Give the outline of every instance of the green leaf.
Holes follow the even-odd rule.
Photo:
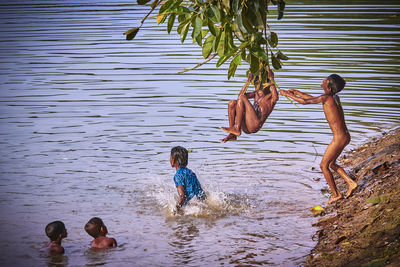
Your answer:
[[[128,30],[125,32],[124,33],[126,36],[126,40],[130,40],[134,39],[140,28],[138,27],[134,27],[136,28],[133,28],[129,30]]]
[[[219,67],[220,66],[230,58],[230,55],[222,55],[224,56],[220,57],[216,65],[216,67]]]
[[[204,58],[208,58],[212,50],[213,43],[215,39],[215,37],[214,35],[210,35],[204,42],[202,50],[202,54]]]
[[[232,8],[234,13],[237,14],[239,13],[239,0],[233,0],[232,3]]]
[[[181,23],[186,20],[186,14],[179,14],[178,17],[178,22]]]
[[[186,7],[182,6],[177,6],[177,7],[173,9],[174,13],[187,16],[190,16],[190,12],[191,14],[190,10]]]
[[[238,24],[235,22],[233,22],[233,32],[234,32],[236,37],[241,41],[245,41],[243,40],[245,39],[242,33],[239,28]]]
[[[264,29],[264,23],[262,15],[259,10],[260,10],[260,6],[258,1],[248,1],[247,3],[248,7],[246,10],[245,14],[247,15],[248,20],[253,27],[257,29]]]
[[[160,8],[158,14],[160,15],[162,14],[169,8],[174,4],[175,0],[169,0],[163,4]]]
[[[209,32],[209,30],[207,29],[202,29],[201,33],[201,37],[204,38]]]
[[[193,39],[196,39],[199,34],[201,33],[202,25],[202,21],[200,17],[198,16],[196,16],[194,20],[194,22],[192,18],[193,32]]]
[[[246,33],[247,31],[243,23],[242,14],[242,12],[238,14],[235,21],[237,24],[239,28],[239,29],[242,33]]]
[[[176,15],[175,14],[171,14],[168,20],[167,29],[168,35],[171,31],[172,27],[173,27]]]
[[[137,3],[140,5],[144,5],[151,1],[152,0],[137,0]]]
[[[217,7],[213,5],[213,6],[210,7],[207,11],[207,12],[209,19],[210,19],[215,23],[216,23],[220,22],[221,18],[220,12],[218,8],[217,10]]]
[[[383,196],[373,197],[366,200],[367,204],[368,203],[378,204],[385,201],[388,197],[389,196],[384,195]]]
[[[245,32],[247,32],[249,34],[255,33],[256,31],[250,22],[250,21],[247,15],[243,14],[242,15],[242,21],[243,25],[246,30]]]
[[[282,66],[280,60],[271,52],[272,65],[275,70],[277,70],[281,69]]]
[[[185,40],[186,39],[190,24],[191,23],[188,23],[182,28],[181,39],[182,44]]]
[[[233,42],[232,31],[232,30],[229,25],[226,25],[225,30],[225,47],[225,51],[228,51],[235,48],[235,46]]]
[[[225,54],[226,50],[225,49],[225,31],[220,30],[223,32],[221,34],[219,43],[217,49],[218,56],[221,57]]]
[[[285,6],[285,2],[283,0],[279,0],[278,3],[278,20],[279,20],[283,17]]]
[[[236,69],[237,71],[237,67],[238,65],[233,61],[235,60],[232,60],[229,67],[228,72],[228,80],[235,75]]]
[[[250,51],[253,55],[262,60],[266,62],[268,62],[269,61],[268,56],[261,48],[257,48],[259,49],[250,49]]]
[[[230,10],[230,0],[222,0],[222,2],[225,8],[226,6],[227,10]]]
[[[254,76],[259,70],[259,59],[251,53],[250,56],[250,70],[252,74],[253,72]]]
[[[212,35],[216,36],[216,33],[214,25],[212,21],[213,20],[208,19],[208,28]]]
[[[241,58],[242,60],[246,60],[246,49],[242,49],[241,52]]]
[[[278,59],[284,60],[288,60],[289,58],[280,51],[276,54],[276,55]]]
[[[278,43],[278,37],[276,33],[275,32],[271,32],[269,36],[268,37],[268,43],[269,43],[271,47],[276,47]]]
[[[200,34],[196,36],[195,40],[200,47],[202,46],[202,35]]]
[[[216,29],[217,33],[215,40],[213,44],[213,51],[217,51],[221,37],[222,33],[222,30],[220,29]]]
[[[267,2],[264,0],[259,0],[259,7],[258,11],[261,17],[261,20],[263,24],[263,29],[264,29],[266,22],[266,14],[268,6]]]
[[[241,65],[241,56],[239,53],[238,56],[237,54],[233,60],[234,61],[236,65]]]
[[[188,19],[184,21],[180,23],[180,24],[177,28],[177,33],[180,34],[182,33],[182,29],[187,25],[190,23],[190,19]]]

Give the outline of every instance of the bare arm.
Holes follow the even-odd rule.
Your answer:
[[[177,210],[179,210],[185,202],[186,201],[186,197],[184,189],[184,186],[183,185],[179,185],[177,188],[179,198],[178,199],[176,207],[177,207]]]
[[[287,90],[292,93],[293,93],[293,94],[301,97],[305,99],[312,98],[313,98],[313,96],[302,92],[298,90],[294,89],[289,89],[291,90]]]
[[[317,97],[308,97],[311,95],[304,94],[307,96],[305,97],[300,96],[297,94],[292,93],[294,92],[284,90],[280,90],[280,93],[281,95],[289,97],[301,104],[315,104],[324,102],[328,96],[324,94]]]
[[[251,72],[249,72],[248,78],[246,82],[243,86],[241,90],[238,95],[239,96],[244,94],[247,89],[249,85],[249,84],[253,78],[253,76]]]
[[[279,94],[278,94],[274,79],[274,72],[273,74],[272,70],[268,69],[268,77],[271,82],[270,91],[271,89],[271,100],[274,104],[275,103],[277,102],[279,98]]]

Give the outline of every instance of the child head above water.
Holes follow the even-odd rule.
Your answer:
[[[86,224],[84,228],[87,233],[94,238],[94,239],[91,244],[92,248],[102,249],[112,247],[117,247],[117,243],[115,239],[106,237],[108,233],[107,227],[106,227],[101,218],[96,217],[92,217]]]
[[[45,227],[45,232],[46,234],[49,238],[51,242],[46,246],[46,248],[49,252],[54,253],[60,253],[58,254],[64,253],[64,249],[61,245],[61,242],[63,238],[67,237],[67,231],[63,222],[59,221],[54,221],[50,223]]]
[[[171,166],[174,167],[184,168],[187,166],[188,162],[188,150],[183,147],[179,146],[176,146],[171,149],[171,154],[170,158]]]
[[[329,82],[327,86],[331,91],[332,96],[333,95],[340,92],[344,87],[346,83],[344,79],[340,76],[336,74],[332,74],[328,76],[327,79]]]
[[[55,241],[60,240],[65,237],[67,237],[67,233],[64,222],[59,221],[55,221],[48,224],[45,229],[46,234],[49,238],[51,241]]]
[[[104,235],[108,233],[106,227],[101,219],[97,217],[94,217],[88,221],[85,226],[85,229],[88,234],[94,238],[96,238],[100,236],[100,235]]]

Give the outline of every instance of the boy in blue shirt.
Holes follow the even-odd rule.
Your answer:
[[[176,173],[174,177],[174,181],[177,188],[178,194],[178,200],[176,206],[178,212],[181,208],[181,207],[187,204],[187,202],[195,196],[200,200],[204,200],[206,196],[194,172],[186,167],[188,163],[188,151],[184,148],[180,146],[176,146],[171,149],[170,160],[171,166],[177,169]]]

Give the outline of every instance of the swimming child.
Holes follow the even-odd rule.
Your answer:
[[[188,151],[184,148],[180,146],[176,146],[171,149],[170,159],[171,167],[173,167],[177,170],[174,179],[175,185],[177,189],[178,193],[178,200],[176,206],[177,212],[185,205],[195,196],[201,200],[205,200],[206,196],[194,172],[186,167],[188,163]]]
[[[49,252],[57,254],[63,254],[65,249],[61,246],[61,242],[63,238],[67,237],[67,230],[65,227],[64,223],[60,221],[54,221],[50,223],[45,227],[45,232],[48,237],[49,237],[50,241],[47,245],[46,248]]]
[[[108,233],[107,227],[106,227],[101,219],[97,217],[93,217],[86,223],[85,228],[86,232],[95,239],[91,242],[91,247],[94,248],[102,249],[112,247],[117,247],[117,243],[115,239],[106,237]]]
[[[260,91],[258,87],[262,86],[258,75],[254,80],[255,92],[244,93],[253,77],[252,73],[249,73],[248,79],[238,95],[237,100],[231,100],[228,105],[228,109],[229,127],[222,127],[220,128],[229,134],[221,141],[224,143],[231,140],[236,140],[238,136],[240,136],[242,131],[248,134],[258,132],[261,128],[273,110],[275,105],[279,98],[277,90],[274,81],[274,73],[268,68],[268,77],[270,85],[264,87]],[[250,103],[250,98],[254,98],[254,104]]]
[[[320,167],[327,182],[330,187],[332,194],[327,203],[332,203],[343,197],[339,191],[338,191],[332,174],[330,168],[341,176],[348,183],[348,190],[346,196],[348,197],[355,191],[358,186],[356,182],[352,180],[342,167],[337,164],[336,160],[344,149],[349,143],[351,138],[346,125],[343,111],[339,97],[337,93],[341,91],[344,87],[346,82],[343,78],[336,74],[333,74],[323,79],[321,86],[325,93],[317,97],[312,96],[296,90],[280,90],[281,95],[289,97],[302,104],[315,104],[322,103],[325,116],[333,134],[333,138],[331,142],[328,146],[320,163]]]

